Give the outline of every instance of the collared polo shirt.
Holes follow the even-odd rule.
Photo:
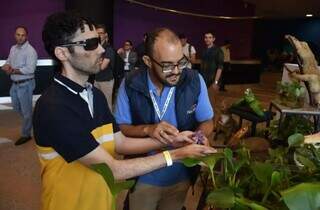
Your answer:
[[[86,88],[76,83],[61,75],[57,75],[54,79],[53,83],[44,93],[39,99],[35,108],[33,122],[35,139],[38,146],[45,147],[51,147],[69,163],[80,158],[93,150],[107,138],[113,139],[113,133],[120,131],[107,105],[104,95],[97,89],[88,84]],[[107,126],[111,127],[112,132],[103,134],[102,139],[94,137],[94,132],[97,128]]]

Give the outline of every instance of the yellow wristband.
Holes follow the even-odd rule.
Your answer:
[[[173,161],[169,152],[170,151],[163,151],[163,154],[166,161],[167,166],[171,166],[173,163]]]

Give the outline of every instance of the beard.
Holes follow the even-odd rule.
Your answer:
[[[156,75],[159,80],[160,81],[165,85],[169,87],[172,87],[177,85],[179,81],[181,73],[181,72],[177,74],[172,74],[172,73],[170,74],[165,76],[165,79],[161,78],[157,73]],[[174,76],[178,77],[177,81],[175,83],[171,83],[167,81],[169,80],[166,80],[171,77]]]
[[[89,76],[97,73],[100,72],[100,65],[98,65],[99,60],[98,58],[96,62],[94,62],[94,65],[89,65],[89,63],[87,62],[70,62],[71,66],[81,74],[84,75]]]

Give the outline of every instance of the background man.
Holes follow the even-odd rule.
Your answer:
[[[37,60],[37,54],[35,50],[28,41],[28,32],[26,27],[22,26],[18,26],[15,31],[16,45],[12,46],[8,57],[5,64],[2,68],[10,77],[12,81],[12,85],[10,89],[10,94],[14,110],[18,112],[22,117],[22,127],[21,136],[15,143],[15,145],[19,145],[31,140],[32,118],[32,97],[35,86],[34,73],[36,68]]]
[[[124,62],[124,71],[126,76],[130,71],[134,70],[135,64],[137,62],[138,58],[137,53],[132,50],[133,46],[131,41],[130,40],[126,40],[124,43],[124,46],[118,50],[118,53],[123,60]]]
[[[221,48],[222,52],[223,50],[224,59],[224,63],[223,70],[221,76],[221,82],[219,90],[222,91],[226,91],[225,86],[225,74],[228,70],[229,72],[231,67],[230,62],[231,61],[230,52],[231,44],[229,40],[225,40],[224,44]]]
[[[208,88],[212,85],[213,85],[214,90],[218,90],[219,86],[219,82],[221,74],[223,68],[223,64],[224,60],[222,51],[219,47],[214,44],[215,40],[215,36],[214,36],[213,32],[206,32],[204,35],[204,40],[206,47],[201,57],[201,66],[200,73],[203,77],[205,81]]]
[[[108,104],[110,110],[112,110],[112,98],[114,82],[114,77],[115,55],[115,51],[112,47],[109,42],[109,38],[105,25],[101,24],[97,24],[99,25],[96,25],[96,30],[100,38],[102,47],[103,47],[105,51],[103,55],[104,57],[101,66],[101,71],[95,75],[95,86],[103,92],[107,100]]]
[[[181,42],[183,50],[183,54],[189,59],[190,63],[188,64],[188,68],[192,69],[192,64],[194,64],[196,60],[196,51],[194,47],[195,46],[193,46],[187,42],[187,37],[183,34],[179,34],[179,38]]]

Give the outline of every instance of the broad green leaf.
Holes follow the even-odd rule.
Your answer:
[[[251,167],[252,171],[253,169],[254,174],[259,181],[265,184],[266,184],[270,183],[272,172],[273,174],[273,169],[271,164],[267,163],[255,162]]]
[[[223,154],[219,153],[214,153],[216,154],[212,154],[201,158],[201,161],[206,164],[209,168],[211,170],[213,170],[215,166],[218,161],[219,160],[223,158]]]
[[[237,205],[238,203],[245,206],[250,207],[250,209],[255,210],[268,210],[268,209],[261,205],[256,202],[253,201],[245,198],[237,198],[236,196],[235,200]]]
[[[212,205],[217,208],[232,208],[234,205],[235,201],[235,197],[233,192],[231,188],[225,187],[227,188],[222,188],[214,190],[215,191],[210,192],[206,199],[206,202],[211,205]]]
[[[296,133],[288,137],[288,141],[289,147],[298,146],[300,146],[304,141],[304,136],[300,133]]]
[[[123,190],[130,189],[134,184],[135,183],[134,180],[125,181],[119,182],[115,182],[115,180],[112,172],[110,168],[104,163],[100,163],[102,164],[95,164],[91,166],[91,168],[101,175],[104,179],[107,184],[108,185],[111,192],[114,197],[121,191]]]
[[[186,158],[181,161],[186,167],[192,167],[198,165],[201,161],[199,159],[193,158]]]
[[[291,210],[319,210],[320,208],[320,183],[318,182],[316,183],[302,183],[300,184],[285,190],[281,192],[281,194],[283,198],[285,203],[288,207]]]
[[[115,180],[114,182],[114,177],[112,172],[110,168],[105,164],[103,163],[99,163],[101,164],[95,164],[91,166],[91,168],[101,175],[104,179],[105,181],[108,185],[111,191],[111,187],[113,187]]]
[[[129,189],[133,187],[135,183],[135,181],[133,180],[126,180],[128,181],[123,181],[116,183],[115,182],[114,189],[115,195],[119,194],[121,191]]]

